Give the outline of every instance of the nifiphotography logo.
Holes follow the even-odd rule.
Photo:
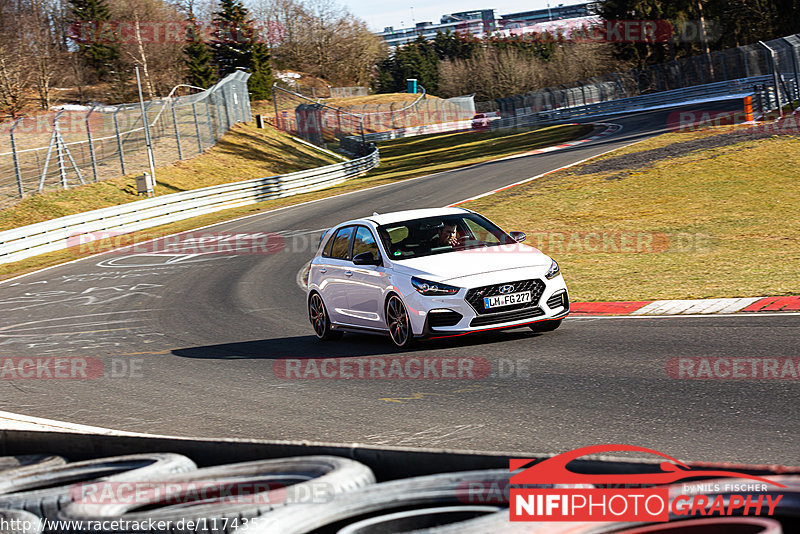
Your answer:
[[[693,469],[673,458],[651,449],[621,444],[613,444],[579,448],[539,462],[510,477],[510,521],[595,521],[666,522],[673,516],[697,516],[772,515],[784,495],[773,493],[755,496],[754,492],[767,491],[768,486],[787,487],[762,477],[729,471]],[[567,464],[583,455],[627,451],[650,453],[666,459],[659,466],[662,472],[634,474],[582,474],[567,469]],[[714,486],[720,494],[710,495],[696,492],[692,484],[683,484],[681,490],[676,492],[674,483],[680,480],[714,477]],[[529,459],[510,459],[510,471],[515,471],[536,461]],[[524,487],[524,485],[579,485],[583,487]],[[718,478],[735,478],[730,484],[720,482]],[[587,489],[586,484],[596,486]]]

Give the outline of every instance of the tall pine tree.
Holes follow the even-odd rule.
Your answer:
[[[435,94],[438,89],[438,73],[439,57],[434,43],[427,41],[421,34],[416,40],[396,49],[393,56],[379,64],[378,83],[378,92],[404,92],[406,88],[406,78],[416,78],[429,94]]]
[[[268,98],[271,93],[272,75],[270,63],[270,55],[268,47],[260,41],[248,11],[240,0],[220,0],[220,11],[215,14],[214,22],[217,26],[213,43],[214,59],[221,77],[233,72],[238,68],[248,70],[251,74],[248,84],[248,88],[255,99]]]
[[[272,90],[273,78],[270,64],[271,58],[269,47],[264,42],[255,42],[252,48],[252,66],[250,70],[251,76],[248,81],[248,88],[254,100],[263,100],[271,98],[272,94]]]
[[[217,75],[216,71],[212,65],[212,54],[207,43],[203,42],[193,10],[190,5],[187,19],[189,23],[187,30],[187,38],[188,44],[184,47],[185,61],[188,69],[187,82],[191,85],[207,88],[214,84],[217,80]]]
[[[79,54],[84,64],[94,71],[97,80],[102,81],[108,80],[111,73],[115,70],[115,66],[120,57],[120,52],[114,28],[109,24],[110,18],[110,11],[106,0],[70,0],[72,16],[72,30],[73,38],[79,47]]]

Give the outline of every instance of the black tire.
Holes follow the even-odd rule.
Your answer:
[[[563,319],[556,320],[546,320],[535,323],[528,327],[535,332],[550,332],[555,330],[561,326]]]
[[[26,510],[42,517],[55,518],[59,511],[70,503],[80,490],[80,483],[101,479],[109,481],[138,481],[196,469],[194,462],[184,456],[170,453],[149,453],[105,458],[65,464],[53,467],[45,466],[34,469],[30,466],[8,470],[0,472],[0,508],[10,508]]]
[[[48,466],[53,467],[65,464],[66,460],[62,457],[53,455],[39,454],[35,455],[7,456],[0,457],[0,472],[10,469],[16,469],[24,467],[43,467]]]
[[[495,469],[440,474],[403,479],[382,483],[339,496],[327,503],[304,506],[299,513],[293,506],[277,509],[267,514],[261,519],[251,522],[242,532],[248,534],[305,534],[334,524],[340,529],[369,517],[418,508],[429,508],[435,506],[466,505],[507,505],[507,494],[498,502],[481,502],[473,499],[475,483],[485,484],[490,487],[508,488],[509,470]]]
[[[38,534],[42,532],[43,522],[41,518],[29,512],[21,510],[5,509],[0,509],[0,534]]]
[[[120,520],[145,523],[149,520],[166,522],[173,529],[192,520],[197,526],[191,532],[230,532],[254,518],[283,506],[304,504],[303,509],[316,499],[330,500],[334,496],[374,484],[374,475],[368,467],[354,460],[333,456],[309,456],[266,460],[210,467],[181,474],[147,480],[162,491],[139,496],[132,502],[109,503],[77,502],[71,504],[61,511],[58,517],[63,520],[82,520],[87,521]],[[212,498],[193,502],[190,498],[198,494],[198,489],[214,494],[214,488],[228,488],[229,501]],[[253,490],[272,483],[273,491],[261,492],[253,497]],[[231,492],[231,484],[239,484],[239,490]],[[283,488],[274,489],[276,482]]]
[[[372,517],[349,525],[339,530],[336,534],[380,534],[388,532],[412,532],[416,534],[430,531],[434,532],[439,526],[465,522],[473,518],[495,513],[501,509],[496,506],[473,505],[471,506],[451,506],[416,509]]]
[[[323,340],[337,340],[342,338],[343,333],[332,329],[328,313],[321,295],[314,291],[310,296],[308,302],[308,315],[313,328],[318,339]]]
[[[408,349],[413,345],[414,341],[413,333],[410,320],[405,306],[401,298],[393,293],[386,301],[385,313],[386,323],[392,343],[397,347],[403,349]]]

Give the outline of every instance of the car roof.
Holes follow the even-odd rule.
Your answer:
[[[471,211],[464,208],[430,208],[424,209],[407,210],[369,216],[362,220],[368,220],[378,225],[385,225],[410,220],[431,217],[469,213]]]

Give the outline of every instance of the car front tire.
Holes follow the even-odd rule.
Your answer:
[[[390,337],[395,346],[405,349],[411,347],[414,341],[410,320],[405,306],[401,299],[396,295],[391,295],[387,301],[385,311],[386,323],[389,330]]]
[[[318,339],[323,340],[336,340],[341,339],[343,333],[332,329],[327,311],[321,296],[319,293],[313,293],[309,299],[308,303],[309,319]]]

